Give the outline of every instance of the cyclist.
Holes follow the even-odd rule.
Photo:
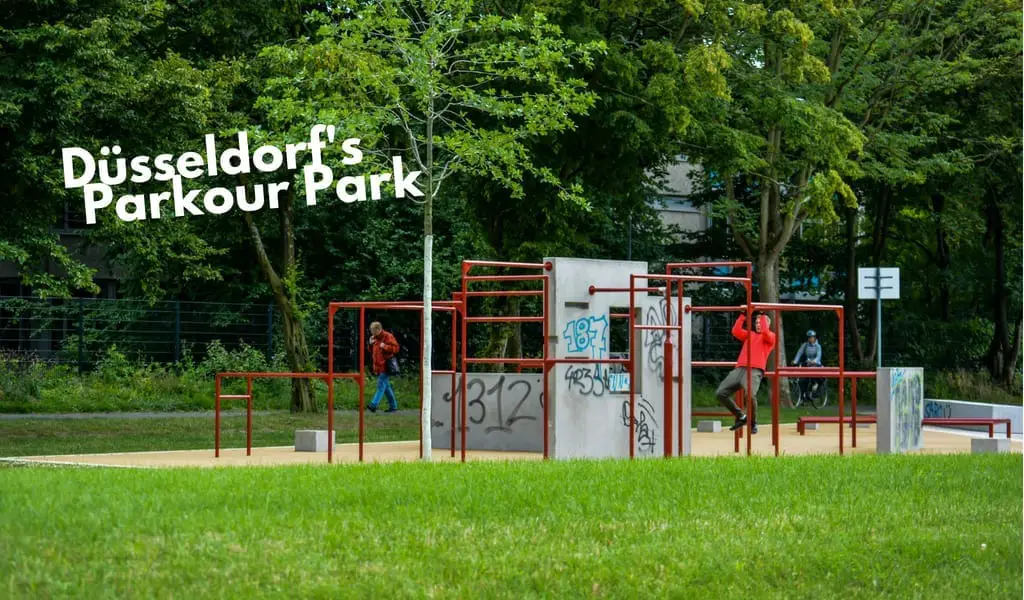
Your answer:
[[[793,363],[795,366],[806,367],[822,367],[823,350],[817,338],[816,332],[813,330],[806,331],[807,341],[800,346],[794,358]],[[820,380],[803,378],[798,381],[801,393],[801,400],[807,400],[809,396],[807,387],[811,387],[811,393],[815,392],[820,385]]]

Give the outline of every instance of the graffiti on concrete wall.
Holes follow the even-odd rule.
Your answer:
[[[562,337],[567,343],[568,352],[575,354],[586,354],[588,359],[604,359],[608,351],[609,341],[609,316],[603,315],[599,317],[589,316],[574,319],[569,321],[563,331]],[[602,369],[603,365],[599,364],[587,365],[592,367],[594,376],[599,379],[602,375]]]
[[[467,431],[477,428],[486,434],[512,435],[521,427],[537,429],[542,420],[544,399],[539,376],[502,375],[490,374],[467,377]],[[457,377],[455,393],[451,394],[448,384],[441,396],[443,407],[435,406],[433,428],[447,428],[450,415],[450,405],[453,400],[458,402],[461,397],[461,382]],[[456,430],[462,429],[456,423]]]
[[[659,380],[664,380],[664,344],[669,332],[665,330],[648,330],[643,332],[643,345],[646,356],[647,368],[658,375]],[[644,319],[645,325],[656,325],[679,324],[675,313],[664,298],[660,298],[657,306],[649,307]],[[671,339],[678,339],[677,336]]]
[[[922,446],[922,419],[924,415],[923,380],[923,371],[918,368],[895,368],[891,370],[890,389],[890,405],[892,409],[894,430],[893,451],[898,452],[917,449]]]
[[[655,417],[655,410],[652,404],[645,398],[637,397],[636,402],[635,417],[631,420],[635,427],[636,447],[637,453],[641,455],[648,454],[653,454],[657,443],[656,437],[658,429],[658,423]],[[628,399],[622,402],[622,418],[623,426],[628,428],[631,422],[630,415],[630,404]]]

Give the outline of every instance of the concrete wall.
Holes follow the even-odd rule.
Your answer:
[[[882,368],[877,371],[876,381],[877,391],[877,439],[876,452],[880,454],[900,453],[919,449],[923,447],[922,419],[924,415],[923,368]]]
[[[541,452],[543,448],[543,407],[541,401],[542,383],[540,374],[469,373],[467,377],[467,449],[476,450]],[[452,403],[451,375],[435,375],[432,379],[432,448],[437,449],[449,449],[451,440],[450,428]],[[461,449],[461,416],[458,411],[462,377],[455,375],[456,425],[456,449]]]
[[[924,417],[951,418],[1011,418],[1012,433],[1022,433],[1022,424],[1024,424],[1024,408],[1017,406],[939,399],[925,399]],[[964,429],[988,432],[988,426],[957,426]],[[1006,431],[999,426],[996,431]]]
[[[604,358],[629,351],[628,346],[611,348],[611,327],[626,329],[625,319],[611,319],[610,313],[627,313],[630,295],[626,292],[589,294],[588,287],[628,287],[631,273],[647,274],[647,263],[632,261],[610,261],[564,258],[545,258],[553,264],[548,308],[551,328],[547,338],[549,357]],[[613,377],[617,382],[613,389],[609,385],[608,365],[562,364],[551,370],[549,384],[552,398],[551,449],[553,458],[629,457],[629,389],[621,375]],[[663,385],[663,332],[637,332],[634,349],[637,358],[636,405],[634,416],[636,456],[659,456],[663,454],[665,428],[671,425],[677,440],[678,418],[671,424],[665,424]],[[664,299],[637,293],[635,299],[635,313],[639,323],[665,323]],[[671,337],[678,349],[678,334]]]

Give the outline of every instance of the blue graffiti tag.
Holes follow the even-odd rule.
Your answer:
[[[563,332],[563,338],[568,341],[568,351],[572,353],[580,353],[589,352],[591,358],[597,359],[604,358],[608,348],[608,316],[597,317],[589,316],[569,321]],[[602,364],[595,364],[595,375],[600,377]]]

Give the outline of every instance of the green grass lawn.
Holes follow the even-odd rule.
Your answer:
[[[1020,598],[1022,593],[1022,459],[1015,455],[954,455],[761,458],[535,463],[408,464],[263,468],[153,470],[18,468],[0,470],[0,596],[11,598],[391,598],[395,597],[474,598]]]
[[[0,420],[0,457],[55,454],[95,453],[195,449],[208,449],[214,446],[214,419],[212,411],[207,417],[190,417],[51,419]],[[280,446],[293,444],[295,429],[327,429],[327,414],[292,414],[287,411],[253,416],[253,446]],[[419,439],[419,416],[417,411],[403,411],[395,414],[366,414],[366,441],[386,441]],[[222,447],[245,447],[246,420],[244,416],[222,417]],[[340,443],[357,441],[358,415],[352,411],[335,411],[336,440]]]
[[[0,420],[0,457],[43,455],[195,449],[213,448],[213,412],[204,417],[102,418],[72,419],[34,419]],[[326,414],[292,414],[285,411],[256,415],[253,419],[253,446],[277,446],[293,444],[295,429],[326,429]],[[393,414],[366,414],[367,441],[415,440],[419,435],[419,416],[417,411],[409,410]],[[222,443],[224,447],[245,447],[245,417],[232,416],[222,418]],[[338,443],[357,441],[357,414],[353,411],[336,411],[335,425]],[[799,416],[807,414],[838,414],[834,406],[819,410],[803,407],[797,409],[780,409],[780,422],[795,422]],[[770,422],[770,408],[761,406],[758,418],[764,423]],[[726,425],[729,418],[721,418]]]

